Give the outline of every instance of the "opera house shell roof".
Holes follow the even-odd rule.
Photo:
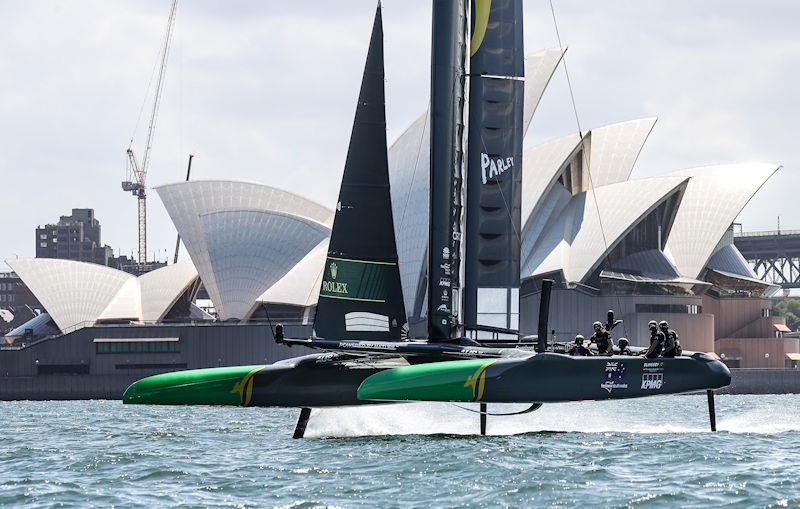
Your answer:
[[[179,233],[221,320],[247,319],[254,310],[258,298],[283,278],[310,253],[329,237],[333,216],[332,210],[292,193],[259,184],[227,181],[193,181],[157,187],[157,191]],[[324,264],[324,256],[319,265],[319,272]]]
[[[682,170],[646,178],[630,178],[637,159],[657,119],[644,118],[592,129],[581,136],[573,133],[543,143],[523,153],[521,280],[549,276],[571,284],[596,286],[605,281],[670,285],[694,292],[709,286],[708,273],[762,285],[733,245],[721,241],[734,219],[779,165],[760,163],[734,164]],[[80,324],[120,320],[161,321],[180,298],[201,279],[221,320],[248,320],[262,304],[282,304],[308,309],[316,305],[334,210],[287,191],[256,183],[214,180],[182,182],[155,188],[192,259],[137,277],[99,265],[52,259],[11,260],[7,262],[27,284],[62,331]],[[429,124],[426,111],[392,144],[388,152],[394,220],[403,290],[410,321],[414,321],[424,308],[425,270],[428,238]],[[545,88],[565,53],[551,49],[526,57],[525,111],[524,128],[528,127]]]
[[[119,270],[91,263],[59,259],[35,258],[6,260],[7,264],[17,273],[37,298],[60,330],[64,332],[100,322],[120,321],[155,322],[163,320],[182,295],[192,291],[198,281],[198,273],[190,262],[181,262],[155,270],[138,277]]]

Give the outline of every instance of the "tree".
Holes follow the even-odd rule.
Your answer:
[[[777,301],[773,308],[777,315],[785,317],[787,326],[794,331],[797,331],[800,326],[800,298],[794,297],[787,297]]]

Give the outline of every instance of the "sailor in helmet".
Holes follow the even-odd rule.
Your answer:
[[[651,335],[649,348],[642,355],[647,358],[656,358],[660,356],[663,350],[665,342],[665,335],[659,329],[656,321],[651,320],[648,325]]]
[[[590,343],[596,343],[599,355],[604,355],[609,356],[613,355],[613,341],[609,333],[598,320],[593,323],[593,333],[590,339]]]
[[[667,321],[662,320],[659,324],[659,330],[665,337],[665,344],[662,356],[669,358],[680,356],[682,351],[678,334],[672,329],[670,329]]]
[[[579,333],[575,338],[574,344],[570,348],[568,351],[568,354],[574,356],[592,356],[593,354],[584,344],[585,337]]]
[[[619,355],[624,355],[629,356],[634,355],[629,346],[629,340],[623,337],[619,339],[618,343],[619,351]]]

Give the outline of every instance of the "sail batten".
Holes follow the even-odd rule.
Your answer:
[[[386,138],[382,16],[380,5],[376,12],[337,205],[328,253],[325,264],[314,328],[316,335],[322,338],[396,341],[401,339],[406,323],[391,205]]]

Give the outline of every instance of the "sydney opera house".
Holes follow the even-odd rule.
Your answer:
[[[758,279],[731,241],[730,226],[753,195],[779,168],[774,164],[750,163],[683,169],[648,178],[631,178],[635,163],[657,119],[645,118],[594,128],[581,136],[571,133],[526,150],[523,159],[521,285],[518,315],[521,334],[536,333],[540,280],[554,279],[550,324],[555,339],[563,342],[588,329],[611,308],[624,322],[622,333],[634,344],[644,343],[647,320],[668,320],[680,334],[685,349],[717,353],[733,367],[783,367],[787,355],[800,351],[800,346],[781,336],[787,329],[780,318],[770,316],[772,287]],[[257,183],[216,180],[183,182],[155,188],[191,258],[137,277],[101,265],[50,259],[7,260],[8,265],[23,279],[45,308],[46,314],[8,334],[6,342],[34,341],[27,348],[0,351],[3,371],[12,364],[9,355],[27,356],[18,375],[72,373],[105,375],[109,394],[141,375],[176,369],[269,361],[303,353],[273,344],[267,320],[293,324],[295,334],[310,334],[334,211],[299,195]],[[389,154],[393,212],[403,290],[412,335],[425,334],[426,262],[428,245],[429,117],[423,113],[390,147]],[[553,48],[526,57],[524,126],[527,130],[545,88],[564,54]],[[194,303],[202,283],[214,307],[203,311]]]

